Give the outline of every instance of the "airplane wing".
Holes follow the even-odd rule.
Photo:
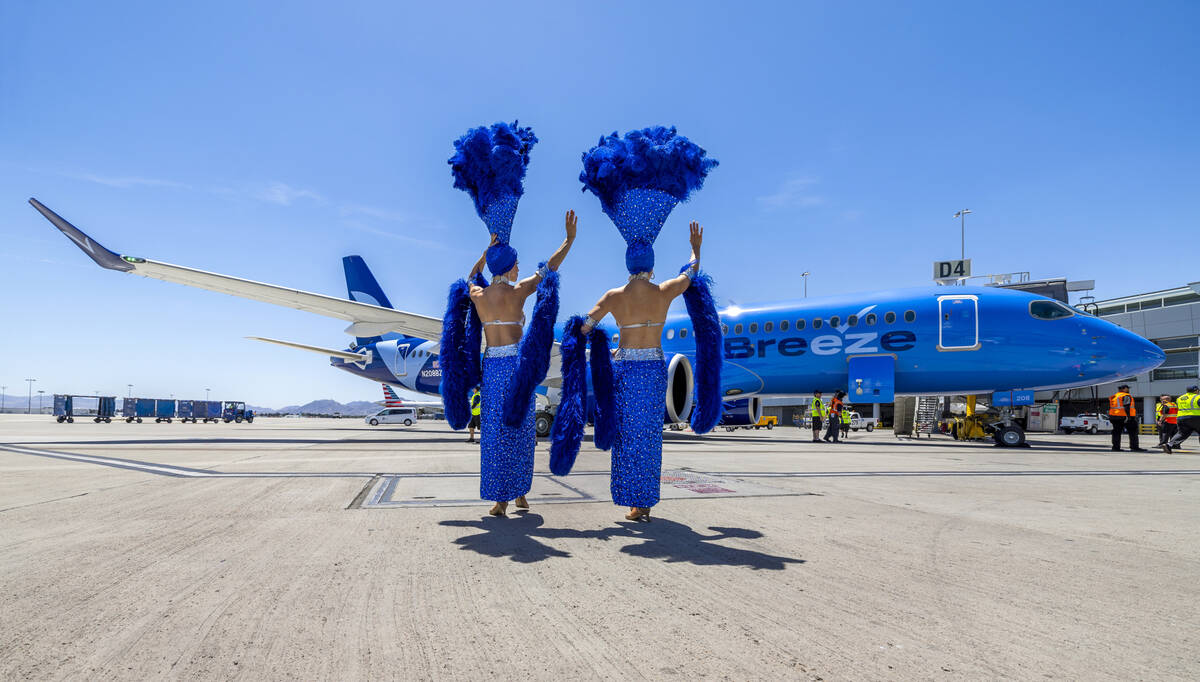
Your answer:
[[[372,359],[372,353],[369,349],[361,353],[326,348],[293,342],[254,336],[250,336],[246,339],[256,340],[311,352],[331,357],[335,357],[364,366],[370,363]]]
[[[359,337],[369,337],[392,331],[415,337],[432,340],[440,340],[442,329],[441,319],[353,301],[341,298],[274,285],[131,256],[119,255],[98,244],[84,233],[32,197],[28,202],[101,267],[292,308],[350,321],[345,333]]]

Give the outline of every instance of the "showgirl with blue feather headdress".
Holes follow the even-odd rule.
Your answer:
[[[467,277],[452,284],[443,323],[440,357],[442,398],[447,420],[455,430],[467,426],[469,414],[468,392],[481,382],[481,498],[496,502],[489,514],[504,516],[508,502],[515,499],[518,507],[527,507],[525,496],[531,487],[534,457],[534,390],[544,379],[548,370],[558,306],[558,268],[575,238],[576,220],[573,210],[566,213],[566,239],[548,261],[540,264],[534,275],[520,281],[517,252],[509,243],[517,204],[524,191],[523,182],[531,149],[537,140],[530,128],[520,128],[516,122],[471,129],[454,143],[455,155],[449,159],[456,187],[469,193],[492,238],[490,245]],[[522,335],[524,301],[536,291],[537,297],[528,331]],[[485,263],[493,277],[490,285],[481,274]],[[487,338],[487,351],[480,357],[482,339]]]
[[[683,294],[694,330],[697,397],[690,424],[697,433],[706,433],[721,419],[721,332],[711,291],[711,280],[698,269],[703,230],[695,221],[690,226],[691,259],[675,277],[659,284],[651,282],[654,265],[653,245],[672,209],[699,188],[717,161],[706,156],[705,150],[677,133],[675,128],[654,127],[601,138],[599,144],[584,154],[580,181],[597,197],[627,243],[625,262],[631,277],[626,285],[606,292],[587,317],[573,316],[567,323],[562,344],[563,368],[562,398],[552,432],[551,470],[560,476],[569,472],[577,455],[586,416],[586,345],[590,345],[591,377],[596,400],[595,443],[602,449],[612,448],[611,490],[614,503],[631,507],[628,520],[649,520],[649,510],[659,499],[663,416],[665,408],[666,367],[661,345],[662,329],[671,300]],[[611,312],[620,327],[620,346],[610,360],[605,332],[596,325]]]

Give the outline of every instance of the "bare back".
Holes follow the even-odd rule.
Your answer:
[[[672,301],[686,290],[689,280],[685,277],[678,277],[658,285],[643,279],[633,279],[624,286],[607,292],[597,307],[597,312],[611,313],[621,328],[619,346],[623,348],[660,348],[665,320]]]
[[[472,286],[470,295],[481,320],[484,324],[484,334],[488,347],[503,346],[518,343],[522,336],[524,321],[523,309],[526,298],[535,290],[536,284],[532,287],[519,285],[515,286],[503,283],[496,283],[484,288]],[[511,324],[490,324],[499,321]]]

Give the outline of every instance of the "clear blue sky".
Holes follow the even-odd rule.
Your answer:
[[[464,273],[487,240],[466,194],[452,189],[447,164],[452,140],[470,126],[518,118],[539,134],[513,236],[528,265],[553,250],[567,207],[581,213],[580,237],[564,269],[563,312],[582,310],[604,289],[624,281],[623,245],[593,196],[579,193],[579,155],[605,132],[672,123],[721,161],[701,193],[674,213],[657,245],[660,270],[684,261],[687,220],[699,219],[707,226],[704,259],[726,301],[748,302],[798,297],[799,271],[810,269],[809,296],[929,283],[931,262],[960,252],[956,209],[970,207],[966,248],[977,273],[1031,271],[1035,277],[1096,278],[1100,298],[1170,287],[1198,279],[1196,202],[1200,192],[1199,4],[1192,2],[941,2],[619,3],[176,3],[0,3],[0,314],[0,382],[23,396],[27,376],[47,391],[165,394],[240,398],[274,407],[315,398],[379,399],[379,387],[329,368],[321,357],[242,339],[256,334],[342,348],[345,322],[98,269],[24,202],[34,195],[115,251],[344,296],[341,255],[363,254],[398,308],[439,315],[448,281]]]

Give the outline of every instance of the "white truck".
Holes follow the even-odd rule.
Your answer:
[[[1100,415],[1092,413],[1085,413],[1077,416],[1069,417],[1064,417],[1060,420],[1059,429],[1068,434],[1075,432],[1086,432],[1092,434],[1112,431],[1112,425],[1105,415]]]
[[[864,428],[867,432],[871,432],[878,427],[878,418],[867,418],[863,417],[856,411],[850,412],[850,430],[855,431]]]

